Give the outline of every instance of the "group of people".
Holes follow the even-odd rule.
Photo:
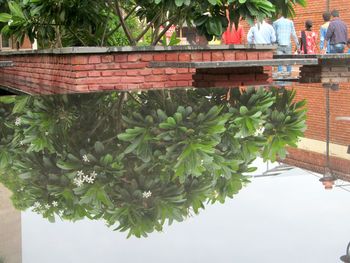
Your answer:
[[[318,43],[318,34],[313,29],[313,23],[310,19],[305,22],[305,28],[297,37],[293,21],[282,16],[271,24],[265,20],[258,22],[253,26],[250,29],[247,35],[247,42],[250,44],[277,44],[277,55],[289,54],[292,54],[292,43],[291,39],[293,39],[295,44],[296,50],[295,52],[299,54],[315,54],[319,53],[323,54],[330,53],[344,53],[346,45],[349,47],[348,52],[350,54],[350,40],[348,40],[348,31],[346,23],[340,19],[338,10],[334,10],[331,12],[327,12],[323,13],[324,24],[320,27],[320,43]],[[225,31],[222,37],[222,42],[225,44],[242,44],[244,41],[245,35],[243,27],[240,24],[236,30],[235,25],[230,25],[226,32]],[[291,73],[291,67],[287,65],[287,72]],[[278,71],[282,72],[282,67],[278,67]]]

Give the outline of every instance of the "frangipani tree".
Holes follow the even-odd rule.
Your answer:
[[[242,174],[255,171],[251,164],[258,156],[274,161],[277,157],[284,158],[286,145],[294,145],[305,129],[305,117],[304,102],[293,103],[294,92],[282,89],[249,89],[241,94],[238,89],[224,90],[219,89],[205,90],[155,91],[135,93],[120,93],[34,97],[9,97],[0,99],[0,181],[13,191],[13,203],[18,209],[25,210],[30,208],[52,221],[59,217],[66,220],[79,220],[85,218],[105,220],[107,224],[137,237],[144,236],[156,230],[161,231],[165,222],[181,221],[204,208],[206,203],[224,202],[228,198],[233,198],[248,181]]]
[[[232,23],[238,23],[241,18],[253,23],[254,19],[260,20],[266,17],[271,17],[281,14],[288,16],[294,15],[294,8],[296,4],[305,5],[305,0],[130,0],[107,0],[103,1],[83,0],[12,0],[4,4],[8,6],[10,12],[0,14],[0,22],[6,23],[2,31],[3,34],[15,36],[19,41],[23,41],[25,35],[28,35],[31,40],[38,39],[42,46],[54,46],[58,47],[70,45],[102,45],[116,45],[118,34],[122,32],[130,45],[137,45],[148,33],[149,39],[149,44],[156,45],[172,25],[181,26],[186,22],[188,26],[196,26],[199,33],[210,39],[215,36],[220,37],[230,23],[226,16],[226,10]]]

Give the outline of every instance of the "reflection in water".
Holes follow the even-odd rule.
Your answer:
[[[198,213],[205,203],[224,202],[227,197],[232,198],[248,182],[242,174],[255,170],[250,164],[259,156],[272,161],[285,156],[285,145],[294,145],[305,129],[305,117],[304,102],[293,103],[294,92],[283,89],[249,89],[242,93],[237,89],[226,90],[216,89],[156,91],[133,93],[119,93],[33,97],[9,97],[0,99],[0,143],[0,179],[14,194],[12,199],[16,208],[23,210],[33,207],[34,211],[54,222],[56,215],[67,220],[104,219],[107,224],[137,237],[144,236],[155,230],[160,231],[165,222],[182,221],[192,213]]]

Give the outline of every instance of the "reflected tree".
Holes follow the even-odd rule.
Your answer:
[[[251,164],[259,156],[272,161],[285,156],[287,145],[294,146],[305,129],[305,101],[294,102],[295,91],[283,89],[251,89],[242,92],[238,89],[204,89],[190,90],[107,93],[35,97],[4,97],[0,99],[0,181],[13,191],[12,199],[16,208],[23,210],[30,208],[52,221],[59,217],[66,220],[103,219],[110,226],[138,237],[145,236],[154,231],[161,231],[165,223],[183,220],[192,214],[197,214],[208,203],[224,202],[228,198],[233,198],[248,181],[243,174],[255,171]]]

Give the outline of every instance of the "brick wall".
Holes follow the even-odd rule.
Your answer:
[[[298,84],[293,86],[296,91],[296,101],[303,99],[307,99],[307,121],[306,119],[307,129],[304,136],[307,138],[325,142],[326,140],[326,91],[321,84]],[[334,91],[330,90],[330,142],[336,144],[346,146],[350,145],[350,122],[344,120],[340,121],[335,118],[345,116],[350,116],[350,84],[340,84],[340,87],[338,91]],[[288,156],[283,162],[320,173],[324,173],[325,163],[326,158],[325,154],[318,153],[301,149],[290,148]],[[331,157],[331,166],[339,178],[350,180],[350,161],[342,158]]]
[[[272,58],[273,54],[272,50],[242,49],[231,49],[226,46],[216,49],[186,50],[173,49],[168,50],[157,47],[153,51],[137,49],[131,52],[125,51],[108,51],[100,53],[93,52],[81,53],[82,51],[90,49],[81,49],[79,53],[66,51],[74,49],[65,49],[63,54],[48,53],[48,51],[7,53],[1,53],[0,60],[10,60],[14,62],[14,67],[0,69],[0,85],[19,89],[34,94],[43,93],[48,94],[52,93],[83,92],[106,90],[124,90],[160,88],[167,88],[188,87],[198,84],[194,82],[196,69],[180,68],[151,68],[150,61],[187,62],[262,59]],[[255,68],[244,68],[239,71],[233,70],[221,73],[221,77],[231,81],[235,85],[267,84],[270,79],[271,71],[267,67],[266,71],[261,68],[255,72]],[[225,84],[212,79],[202,86],[217,87]],[[63,50],[56,50],[57,53]]]

